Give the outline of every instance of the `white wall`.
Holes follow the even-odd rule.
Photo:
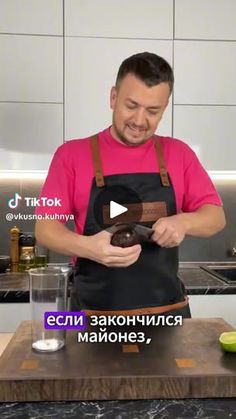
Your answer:
[[[236,136],[236,92],[235,85],[236,63],[236,0],[127,0],[0,0],[0,154],[0,169],[47,169],[51,157],[57,146],[66,139],[83,137],[102,129],[110,123],[111,115],[109,108],[109,91],[115,80],[117,69],[122,60],[135,52],[147,50],[164,56],[174,68],[175,76],[174,94],[159,129],[160,134],[182,138],[196,150],[204,166],[209,170],[235,170]]]

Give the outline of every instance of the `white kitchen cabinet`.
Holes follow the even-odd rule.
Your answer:
[[[63,37],[51,36],[0,35],[0,56],[2,64],[0,68],[0,149],[1,159],[0,170],[47,170],[53,154],[58,146],[63,144]]]
[[[174,104],[197,105],[236,105],[236,90],[232,88],[234,84],[236,69],[236,42],[190,41],[174,41],[174,59],[175,81]],[[199,126],[200,131],[205,128]]]
[[[111,123],[111,111],[109,107],[109,91],[114,83],[118,67],[123,59],[137,52],[150,51],[162,56],[174,66],[175,80],[174,94],[158,129],[160,135],[172,135],[185,141],[197,151],[202,162],[208,170],[235,170],[234,155],[236,92],[234,88],[236,68],[236,27],[235,22],[236,0],[162,0],[119,0],[32,0],[0,0],[0,58],[2,64],[0,68],[0,116],[0,138],[1,170],[20,170],[47,169],[53,153],[64,140],[84,137],[103,129]]]
[[[213,318],[220,317],[233,326],[236,327],[236,295],[190,295],[189,298],[191,312],[193,317]]]
[[[234,141],[235,135],[236,106],[198,106],[174,105],[174,137],[182,139],[197,153],[198,157],[206,170],[235,170],[235,155],[236,149]]]
[[[14,332],[22,321],[31,319],[31,304],[29,303],[0,303],[0,333],[3,332]]]
[[[235,23],[236,9],[236,4],[235,0],[175,0],[175,36],[179,39],[200,39],[207,40],[205,39],[220,40],[218,39],[232,40],[236,40],[236,27]]]
[[[36,36],[0,35],[0,56],[1,60],[0,73],[0,101],[3,102],[11,101],[16,102],[44,102],[63,103],[63,41],[62,37],[50,36]]]
[[[65,26],[66,36],[116,37],[123,38],[137,38],[168,39],[172,39],[173,35],[173,0],[147,0],[143,1],[131,0],[101,0],[97,1],[93,0],[65,0]]]
[[[0,103],[0,140],[1,170],[47,170],[55,150],[63,143],[63,104],[21,103]]]
[[[53,35],[63,35],[63,4],[62,0],[0,0],[0,33],[34,34]]]

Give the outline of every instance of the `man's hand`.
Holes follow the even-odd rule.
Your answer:
[[[161,218],[153,224],[152,228],[154,232],[152,236],[152,240],[162,247],[166,247],[169,248],[177,246],[182,242],[186,234],[186,228],[185,224],[178,215],[173,215],[165,218]]]
[[[141,245],[136,245],[125,248],[114,246],[110,244],[111,237],[112,235],[106,231],[101,231],[101,232],[91,236],[86,236],[85,247],[85,255],[82,256],[104,265],[108,267],[127,267],[131,265],[136,262],[139,257],[141,250]]]
[[[38,242],[54,251],[75,257],[87,258],[95,261],[109,267],[126,267],[131,265],[137,261],[141,251],[141,246],[137,245],[126,248],[117,247],[110,244],[111,234],[106,231],[101,231],[100,233],[90,236],[81,235],[71,231],[67,227],[57,220],[38,220],[36,223],[36,237]]]
[[[186,234],[187,235],[198,237],[209,237],[223,229],[225,225],[225,217],[223,208],[215,205],[206,204],[193,212],[185,213],[181,213],[171,216],[159,219],[152,227],[154,231],[152,238],[156,243],[162,247],[174,247],[179,245],[183,240]]]

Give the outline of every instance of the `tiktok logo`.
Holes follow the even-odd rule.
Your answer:
[[[16,192],[14,198],[11,198],[8,202],[8,206],[12,209],[14,209],[18,207],[19,203],[19,201],[23,198],[17,193]]]

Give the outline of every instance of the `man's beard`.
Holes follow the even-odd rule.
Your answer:
[[[145,138],[137,143],[135,143],[131,141],[129,141],[117,127],[117,126],[114,120],[113,121],[113,129],[116,135],[121,142],[126,145],[134,147],[137,147],[147,142],[148,138]]]

